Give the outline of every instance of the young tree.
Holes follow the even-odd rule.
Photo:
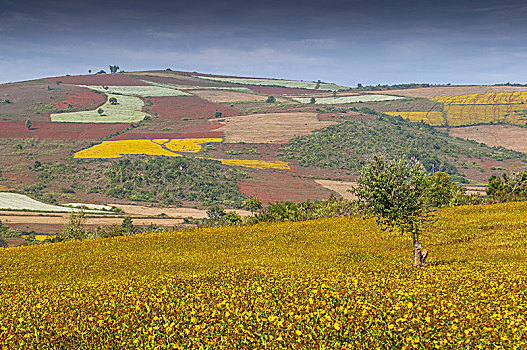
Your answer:
[[[119,70],[119,66],[115,65],[109,65],[109,68],[111,73],[115,73]]]
[[[32,123],[30,119],[27,119],[25,123],[25,127],[28,129],[30,129],[32,125]]]
[[[356,187],[349,190],[358,197],[359,210],[365,214],[376,218],[377,223],[381,225],[383,230],[397,230],[402,234],[408,234],[412,237],[414,253],[414,262],[416,266],[425,266],[428,251],[421,248],[420,239],[420,231],[423,225],[432,222],[433,218],[431,208],[428,204],[427,195],[428,188],[427,183],[427,176],[420,164],[409,165],[404,159],[395,159],[388,161],[380,156],[375,156],[369,159],[367,165],[362,168]]]
[[[70,215],[69,222],[65,226],[60,238],[63,240],[73,240],[71,239],[80,240],[85,240],[88,236],[87,232],[83,228],[85,221],[85,215],[82,209],[79,213],[72,212]]]
[[[117,105],[118,103],[118,102],[116,97],[112,97],[109,99],[109,103],[112,105]]]
[[[266,102],[269,103],[274,103],[276,102],[276,98],[274,96],[270,95],[267,98]]]
[[[315,104],[316,103],[316,99],[313,97],[311,97],[310,102],[310,104]]]
[[[128,215],[124,217],[120,227],[123,231],[129,234],[131,234],[135,233],[136,229],[134,225],[133,226],[133,221],[131,217]]]
[[[251,212],[251,213],[253,216],[255,212],[263,208],[262,203],[258,198],[251,196],[249,196],[247,200],[242,203],[242,207],[243,207]]]
[[[100,107],[97,111],[100,116],[103,116],[104,112],[105,111],[101,108]]]

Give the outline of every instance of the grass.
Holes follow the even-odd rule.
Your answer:
[[[442,218],[435,226],[424,231],[423,246],[430,250],[429,267],[419,269],[412,266],[409,238],[379,230],[372,220],[348,217],[308,221],[264,224],[248,227],[229,227],[151,234],[7,249],[0,256],[3,275],[0,285],[0,343],[5,349],[68,348],[260,348],[311,348],[452,349],[523,348],[527,343],[525,312],[527,305],[526,218],[527,202],[497,205],[456,207],[436,212]]]
[[[93,110],[77,112],[71,112],[52,114],[50,116],[52,122],[83,123],[127,123],[138,122],[144,119],[146,115],[142,110],[144,103],[140,98],[132,96],[117,95],[108,93],[108,100],[104,105],[97,109]],[[117,98],[118,103],[114,105],[108,101],[113,97]],[[99,109],[104,110],[102,115],[98,112]]]

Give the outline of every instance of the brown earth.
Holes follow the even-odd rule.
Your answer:
[[[33,121],[49,121],[49,114],[53,112],[58,112],[62,110],[53,103],[59,103],[71,95],[84,93],[87,89],[70,85],[60,85],[33,83],[19,83],[15,84],[0,85],[0,120],[11,121],[24,121],[29,118]],[[91,105],[74,106],[67,111],[77,111],[92,108],[96,108],[99,104],[96,103]],[[100,104],[104,103],[104,95],[101,96]]]
[[[504,92],[527,91],[527,87],[523,86],[509,86],[455,86],[433,87],[409,89],[374,91],[366,91],[363,93],[382,94],[387,94],[411,97],[431,97],[438,96],[459,95],[479,93],[491,93]]]
[[[216,119],[210,119],[214,122],[219,122],[225,125],[215,130],[225,133],[225,143],[236,143],[240,142],[251,143],[287,143],[292,137],[306,135],[317,129],[321,129],[336,123],[329,121],[319,121],[317,118],[317,113],[305,112],[288,112],[283,113],[254,114],[250,115]]]
[[[358,198],[348,191],[348,190],[356,185],[356,182],[348,182],[328,180],[315,180],[315,182],[328,189],[338,194],[345,199],[350,200]]]
[[[321,200],[328,199],[333,192],[317,184],[314,180],[301,177],[296,177],[289,174],[272,173],[261,171],[253,172],[253,176],[250,180],[244,181],[238,184],[241,191],[247,196],[253,196],[259,199],[265,204],[273,203],[277,201],[303,202],[307,200]]]
[[[454,128],[450,129],[449,134],[454,137],[458,137],[484,143],[490,146],[499,146],[520,152],[527,153],[527,128],[508,125],[481,125],[477,126],[473,126]]]
[[[137,215],[154,216],[159,215],[163,213],[171,217],[181,218],[186,217],[191,217],[197,219],[206,218],[207,216],[206,210],[199,209],[178,207],[179,208],[162,208],[148,207],[136,205],[112,204],[108,204],[111,206],[117,207],[121,209],[126,213],[132,215]],[[250,212],[243,210],[238,209],[236,210],[226,210],[229,211],[236,211],[239,215],[244,216],[250,215]]]

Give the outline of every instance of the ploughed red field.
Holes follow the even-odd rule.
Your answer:
[[[82,89],[81,92],[72,93],[67,95],[60,101],[54,101],[50,102],[57,108],[65,109],[69,107],[80,108],[80,110],[88,109],[92,109],[105,103],[106,101],[106,95],[96,93],[88,89]]]
[[[178,139],[201,138],[224,138],[224,132],[192,132],[186,133],[183,129],[181,133],[166,132],[168,133],[129,133],[121,134],[111,139],[112,141],[117,140],[127,140],[150,139]]]
[[[88,85],[113,86],[149,86],[149,84],[143,82],[138,79],[133,78],[126,75],[118,74],[100,74],[96,75],[90,75],[70,76],[50,78],[46,78],[45,81],[56,83],[58,80],[65,84]]]
[[[239,114],[237,110],[210,102],[201,98],[194,96],[183,96],[181,97],[162,97],[148,98],[153,104],[150,109],[152,112],[157,113],[164,117],[169,119],[192,118],[194,119],[214,117],[215,112],[221,112],[223,117],[235,116]]]
[[[121,132],[129,126],[128,124],[91,124],[69,123],[35,122],[33,122],[30,129],[26,128],[24,121],[0,121],[0,138],[30,138],[34,137],[46,139],[46,138],[59,139],[90,139],[97,140],[115,132]]]

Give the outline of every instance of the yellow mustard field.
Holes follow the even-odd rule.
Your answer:
[[[482,93],[459,95],[430,97],[429,99],[433,101],[442,103],[446,105],[451,104],[520,104],[527,103],[527,91],[519,91],[517,92],[487,93]]]
[[[290,170],[290,166],[287,162],[279,161],[250,160],[226,159],[206,158],[219,161],[223,164],[227,165],[231,165],[244,167],[262,169],[273,169],[286,170]]]
[[[222,138],[203,138],[201,139],[155,139],[151,140],[147,139],[131,140],[104,141],[87,149],[75,153],[74,158],[119,158],[124,155],[150,155],[175,157],[182,156],[176,152],[185,152],[196,153],[201,150],[201,144],[213,142],[222,142]]]
[[[151,233],[117,238],[13,248],[1,250],[0,309],[0,348],[5,349],[180,349],[263,348],[276,349],[335,348],[368,349],[523,349],[527,344],[527,233],[526,203],[459,207],[437,211],[440,221],[424,232],[422,243],[430,252],[429,267],[413,268],[409,238],[377,229],[373,221],[355,217],[323,219],[296,223],[270,223],[247,227],[227,227],[164,233]]]
[[[521,125],[527,125],[527,105],[523,104],[497,105],[482,105],[478,104],[468,105],[461,105],[452,104],[443,106],[449,126],[455,126],[476,124],[483,123],[497,123],[504,122]]]
[[[428,112],[387,112],[386,114],[394,116],[400,116],[404,119],[413,122],[423,122],[433,126],[440,126],[445,124],[443,113],[438,111],[430,111]]]

